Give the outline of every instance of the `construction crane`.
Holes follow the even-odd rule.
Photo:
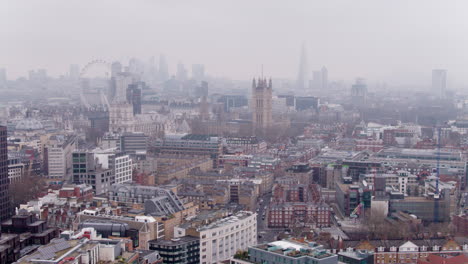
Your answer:
[[[441,129],[440,125],[437,129],[437,156],[436,178],[436,185],[434,198],[439,198],[439,188],[440,170],[440,164],[441,146]]]

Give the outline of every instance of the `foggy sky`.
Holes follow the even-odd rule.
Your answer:
[[[258,74],[263,63],[265,74],[276,77],[297,78],[301,42],[306,42],[310,70],[318,69],[325,65],[329,70],[330,79],[340,79],[351,80],[358,76],[400,84],[410,83],[429,84],[432,68],[447,68],[450,82],[460,84],[468,84],[468,34],[467,1],[395,0],[388,1],[370,0],[306,0],[302,1],[286,0],[192,0],[188,1],[162,0],[80,0],[76,1],[52,0],[1,0],[0,5],[0,67],[7,68],[9,79],[27,75],[29,69],[46,68],[53,77],[67,72],[70,63],[82,65],[96,57],[110,61],[119,59],[124,61],[133,56],[144,59],[164,53],[169,61],[171,71],[175,70],[177,62],[182,61],[189,68],[192,63],[204,63],[209,74],[237,79],[249,79]]]

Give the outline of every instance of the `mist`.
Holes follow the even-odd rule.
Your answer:
[[[449,70],[449,82],[455,85],[467,84],[468,53],[464,47],[468,46],[468,22],[463,13],[468,6],[467,1],[404,1],[375,1],[371,0],[349,1],[212,1],[208,0],[192,1],[69,1],[52,0],[30,1],[3,1],[0,5],[1,58],[0,67],[7,68],[10,79],[26,75],[30,68],[47,68],[50,75],[55,76],[65,74],[70,63],[82,65],[93,59],[118,60],[125,61],[134,56],[144,60],[164,53],[168,59],[170,70],[174,72],[178,61],[187,64],[204,63],[209,74],[237,79],[247,79],[260,74],[262,63],[266,74],[280,78],[296,78],[301,44],[305,42],[310,69],[319,69],[324,65],[329,69],[331,78],[349,80],[359,76],[372,80],[389,82],[397,85],[408,84],[429,85],[432,68],[444,68]]]

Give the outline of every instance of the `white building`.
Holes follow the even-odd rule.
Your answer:
[[[204,226],[194,229],[190,228],[186,230],[186,234],[196,236],[200,238],[200,263],[204,264],[213,263],[217,263],[221,261],[227,260],[240,250],[247,250],[249,246],[253,246],[257,244],[257,214],[252,212],[242,211],[235,215],[226,217]]]
[[[57,135],[50,137],[48,146],[46,146],[47,150],[48,174],[48,178],[52,180],[56,180],[57,182],[61,182],[68,179],[71,174],[72,160],[72,153],[74,149],[75,151],[76,137],[74,136],[70,136]]]
[[[114,183],[118,184],[127,182],[131,182],[132,178],[133,162],[129,155],[125,155],[120,153],[117,153],[115,149],[110,149],[106,150],[95,150],[94,152],[95,158],[97,158],[99,163],[101,164],[103,169],[114,169]]]

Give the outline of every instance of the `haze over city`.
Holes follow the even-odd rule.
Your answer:
[[[468,26],[466,1],[280,0],[203,0],[191,1],[133,0],[29,1],[17,0],[0,2],[0,264],[411,264],[468,264]]]
[[[0,2],[0,29],[2,33],[1,66],[7,67],[12,78],[24,76],[30,68],[48,68],[51,75],[56,76],[65,74],[64,69],[71,62],[82,65],[93,59],[100,58],[108,60],[127,60],[132,57],[144,59],[164,53],[167,57],[173,70],[179,61],[187,64],[204,63],[211,74],[236,79],[251,79],[253,74],[260,74],[260,65],[264,64],[264,71],[275,78],[295,78],[298,66],[298,60],[301,43],[306,43],[310,66],[318,68],[326,64],[334,78],[350,81],[357,76],[364,76],[371,81],[383,81],[393,85],[429,85],[431,68],[449,68],[450,83],[457,88],[467,85],[468,54],[465,48],[468,44],[467,24],[464,12],[468,6],[467,1],[374,1],[370,0],[354,1],[133,1],[60,1],[56,0],[28,1],[21,0]]]

